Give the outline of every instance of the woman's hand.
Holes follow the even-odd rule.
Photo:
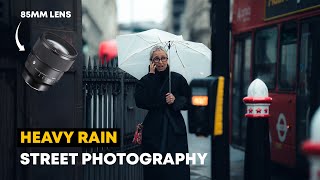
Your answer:
[[[166,100],[167,104],[173,104],[175,100],[175,98],[173,94],[171,93],[167,93],[166,96]]]
[[[150,66],[149,70],[150,68],[149,73],[151,73],[155,74],[155,72],[156,66],[151,60],[150,65]]]

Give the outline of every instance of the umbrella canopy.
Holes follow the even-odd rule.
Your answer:
[[[167,52],[169,60],[170,70],[178,73],[184,76],[188,82],[195,78],[201,78],[209,76],[211,73],[211,50],[203,44],[194,42],[186,41],[181,37],[158,29],[152,29],[142,32],[133,34],[121,35],[116,38],[118,46],[118,67],[135,77],[135,78],[140,79],[148,73],[148,66],[150,63],[150,51],[154,46],[159,45],[164,47],[169,50]]]

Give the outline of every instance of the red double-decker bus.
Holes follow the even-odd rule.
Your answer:
[[[244,117],[245,111],[245,106],[242,100],[247,94],[247,90],[249,85],[254,79],[259,78],[265,82],[269,90],[269,95],[274,99],[270,108],[271,117],[269,122],[269,126],[271,154],[271,160],[289,167],[298,167],[303,164],[303,158],[300,147],[301,142],[309,137],[310,120],[317,107],[319,107],[320,97],[320,0],[234,0],[232,22],[231,69],[231,93],[230,101],[231,141],[233,145],[244,149],[246,137],[246,127],[247,121]]]

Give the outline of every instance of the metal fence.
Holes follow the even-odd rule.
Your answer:
[[[83,66],[83,93],[84,115],[85,123],[87,128],[120,128],[121,134],[121,146],[118,148],[88,148],[84,150],[88,152],[116,153],[119,152],[130,153],[132,152],[140,154],[141,152],[141,147],[132,144],[132,139],[137,123],[142,122],[146,112],[136,107],[134,99],[134,91],[137,80],[133,77],[117,67],[117,59],[113,59],[107,63],[103,63],[99,60],[94,59],[93,62],[89,59],[88,64]],[[108,166],[109,165],[86,165],[84,173],[84,180],[98,180],[102,179],[119,180],[139,180],[143,179],[142,168],[142,164],[131,166],[133,165],[126,164],[122,165],[116,164]]]

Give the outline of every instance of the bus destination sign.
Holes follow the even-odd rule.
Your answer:
[[[320,7],[320,0],[265,0],[265,19],[268,20],[277,18],[289,15],[290,14],[296,13],[307,10],[313,8]]]

